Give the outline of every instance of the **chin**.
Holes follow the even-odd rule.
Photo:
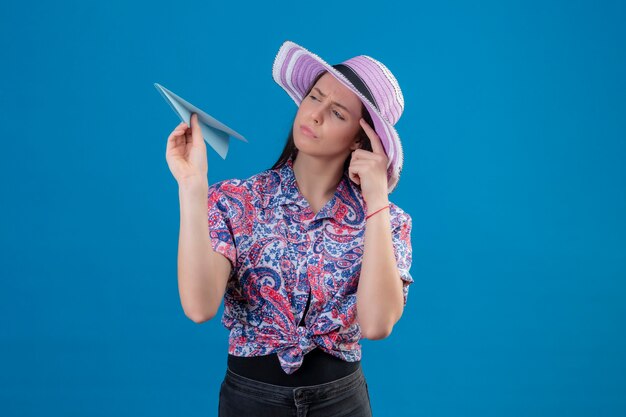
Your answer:
[[[308,137],[303,137],[303,136],[300,132],[296,133],[294,131],[293,139],[294,137],[294,144],[298,149],[307,148],[311,149],[314,148],[318,148],[317,143],[316,144],[317,139],[313,139]]]

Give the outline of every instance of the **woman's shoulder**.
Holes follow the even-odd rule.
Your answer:
[[[213,183],[209,185],[209,195],[214,193],[218,194],[222,194],[229,193],[240,188],[245,185],[244,180],[237,178],[231,178],[229,179],[224,179]]]
[[[412,221],[410,214],[396,204],[390,201],[390,214],[392,225],[399,225],[403,223]]]
[[[209,186],[209,195],[214,193],[228,197],[233,198],[253,200],[260,197],[262,190],[267,189],[267,186],[276,182],[276,172],[272,169],[267,169],[244,178],[231,178],[218,181]]]

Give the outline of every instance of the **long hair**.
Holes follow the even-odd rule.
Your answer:
[[[278,159],[274,164],[271,169],[276,169],[284,166],[289,158],[297,156],[298,150],[295,145],[293,135],[293,122],[292,122],[285,145],[281,154]],[[361,144],[361,149],[372,151],[371,143],[369,138],[363,128],[361,126],[357,136]],[[369,113],[362,103],[361,110],[361,115],[368,124],[373,127],[373,122]],[[317,82],[327,71],[323,71],[312,82],[304,96],[306,98]],[[352,155],[351,152],[344,163],[343,172],[347,175]],[[354,184],[359,188],[358,184]]]

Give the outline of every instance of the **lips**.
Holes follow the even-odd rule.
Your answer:
[[[313,131],[308,127],[304,125],[301,125],[300,128],[301,132],[310,137],[315,138],[317,137]]]

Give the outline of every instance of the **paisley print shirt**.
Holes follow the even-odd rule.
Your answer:
[[[299,190],[293,170],[293,158],[278,169],[269,169],[245,179],[226,179],[210,186],[208,196],[208,219],[212,248],[228,259],[233,266],[224,295],[224,310],[221,322],[230,331],[228,351],[231,355],[249,357],[277,353],[281,367],[289,375],[301,366],[305,354],[316,347],[345,361],[353,362],[361,359],[361,332],[356,317],[356,295],[364,246],[365,221],[367,206],[360,191],[347,175],[343,176],[334,195],[318,213],[314,212]],[[411,264],[411,216],[391,202],[390,213],[394,253],[403,284],[404,305],[407,301],[408,287],[413,281],[409,272]],[[303,326],[299,326],[310,294],[311,300]]]

